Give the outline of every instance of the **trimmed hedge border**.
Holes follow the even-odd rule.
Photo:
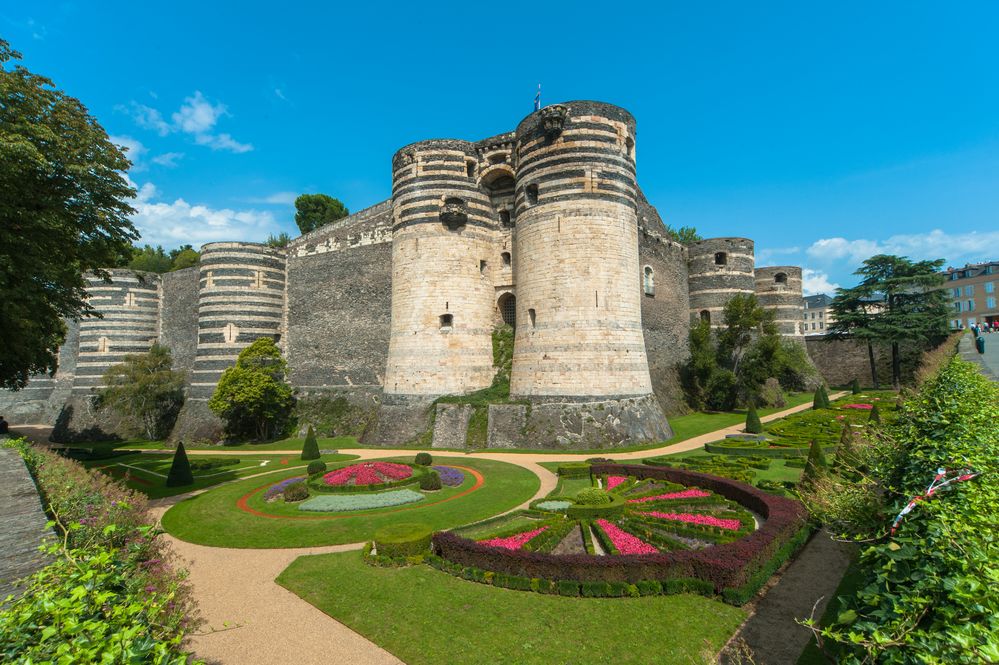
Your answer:
[[[679,580],[697,580],[697,585],[723,596],[726,601],[740,604],[753,595],[769,576],[805,542],[809,533],[804,506],[796,500],[775,496],[741,482],[701,473],[666,467],[596,464],[591,467],[594,474],[628,475],[640,479],[658,479],[710,490],[764,517],[766,521],[762,527],[739,540],[698,550],[684,550],[645,555],[594,556],[590,555],[554,555],[522,550],[509,551],[483,545],[452,532],[438,532],[432,538],[432,552],[450,565],[490,572],[495,576],[502,575],[530,580],[539,579],[569,588],[575,586],[577,596],[583,593],[583,584],[593,582],[613,586],[616,594],[621,588],[641,582],[657,582],[664,588]]]
[[[705,444],[704,449],[708,453],[738,456],[758,456],[776,459],[803,458],[808,456],[809,446],[798,447],[790,446],[776,448],[723,445],[719,442]],[[834,453],[837,446],[832,445],[823,447],[824,454],[829,455]]]

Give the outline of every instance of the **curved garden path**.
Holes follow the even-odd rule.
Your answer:
[[[233,549],[194,545],[166,535],[189,572],[194,594],[206,623],[205,632],[192,638],[192,647],[196,655],[212,663],[267,664],[286,662],[307,665],[314,663],[363,665],[402,662],[386,651],[275,583],[276,577],[299,556],[361,549],[365,543],[309,548],[279,549]],[[557,485],[557,477],[538,463],[552,461],[582,461],[595,455],[591,454],[433,451],[435,457],[469,457],[500,460],[528,469],[540,479],[540,487],[533,497],[516,508],[526,507],[532,500],[547,495]],[[704,445],[742,431],[743,425],[737,424],[670,445],[625,453],[605,452],[602,456],[621,461],[696,450]],[[415,454],[412,449],[344,449],[362,459]],[[188,496],[218,487],[150,502],[158,519],[169,506]],[[806,403],[760,418],[764,423],[810,409],[812,404]],[[189,455],[247,454],[247,451],[188,450]],[[300,450],[277,451],[267,450],[260,453],[298,455]],[[831,401],[847,394],[841,392],[830,395]],[[40,439],[40,428],[32,428]]]

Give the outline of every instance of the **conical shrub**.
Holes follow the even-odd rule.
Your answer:
[[[807,486],[818,478],[826,473],[828,468],[828,463],[821,446],[816,440],[812,440],[810,444],[808,455],[800,483]]]
[[[851,384],[851,388],[852,394],[860,394],[861,390],[860,384],[858,379],[854,378]]]
[[[750,402],[747,414],[745,429],[746,433],[758,434],[763,432],[763,427],[753,402]]]
[[[835,467],[841,472],[850,472],[857,469],[859,463],[858,454],[858,443],[852,427],[849,423],[844,426],[842,431],[839,444],[836,451],[835,462]]]
[[[301,460],[315,460],[320,458],[320,453],[317,441],[313,427],[310,425],[307,432],[301,456]]]
[[[816,389],[813,398],[813,403],[812,408],[815,409],[828,408],[829,404],[828,396],[823,385],[819,385]]]
[[[166,484],[167,487],[181,487],[191,485],[194,483],[193,475],[183,442],[180,441],[175,451],[170,470],[167,477]]]
[[[881,418],[878,407],[877,403],[874,403],[870,413],[869,420],[868,422],[878,425],[881,424]]]

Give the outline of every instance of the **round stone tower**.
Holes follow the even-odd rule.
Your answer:
[[[494,260],[493,241],[499,222],[487,196],[477,185],[478,157],[474,144],[457,140],[429,140],[405,146],[393,156],[393,211],[391,328],[384,388],[386,395],[407,396],[431,396],[469,392],[490,386],[494,374],[492,354],[493,290],[488,263]]]
[[[803,317],[802,270],[796,266],[770,266],[755,269],[755,292],[762,307],[775,312],[775,321],[781,334],[787,336],[801,336]]]
[[[157,339],[159,330],[160,275],[124,269],[109,270],[112,282],[108,283],[90,272],[85,278],[89,304],[102,313],[103,318],[84,318],[80,320],[79,353],[73,387],[74,392],[86,392],[103,385],[102,375],[111,366],[122,362],[127,354],[147,352]]]
[[[258,338],[268,336],[280,341],[283,322],[286,264],[284,250],[260,244],[241,242],[208,243],[202,247],[199,268],[198,331],[197,349],[191,381],[190,397],[203,399],[211,396],[222,372],[234,364],[240,352]]]
[[[705,239],[689,246],[688,262],[690,315],[692,322],[708,320],[714,328],[722,325],[723,309],[727,301],[737,294],[752,294],[755,290],[754,255],[754,242],[748,238],[729,237]]]
[[[555,398],[572,401],[595,401],[651,395],[652,391],[641,322],[641,292],[635,287],[640,273],[636,205],[635,120],[626,110],[609,104],[580,101],[545,107],[527,117],[517,128],[517,177],[515,207],[515,236],[516,330],[510,396],[535,399]]]

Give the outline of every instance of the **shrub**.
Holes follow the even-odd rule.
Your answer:
[[[858,379],[854,378],[850,385],[851,390],[852,394],[859,394],[861,391],[861,387]]]
[[[288,485],[284,488],[283,495],[285,502],[296,502],[304,500],[309,497],[309,491],[304,481],[298,481]]]
[[[763,432],[763,427],[755,407],[755,404],[751,402],[748,409],[745,430],[748,433],[758,434]]]
[[[583,505],[600,505],[609,504],[613,501],[610,494],[604,490],[597,488],[587,488],[578,492],[575,497],[576,502]]]
[[[786,400],[780,383],[775,377],[768,378],[760,390],[760,399],[762,404],[768,407],[777,408],[782,408],[786,406]]]
[[[420,523],[398,523],[382,527],[375,531],[373,540],[379,556],[400,557],[422,555],[429,552],[433,530],[430,526]]]
[[[579,478],[588,477],[590,474],[590,465],[585,463],[569,463],[560,465],[557,469],[557,475],[561,477],[570,478]]]
[[[877,403],[874,403],[872,408],[870,412],[869,422],[876,425],[880,425],[882,421]]]
[[[418,465],[423,466],[431,466],[433,463],[433,459],[430,453],[426,452],[420,452],[416,454],[414,462]]]
[[[321,460],[313,460],[308,464],[307,469],[307,475],[312,476],[324,473],[327,471],[327,467],[326,463]]]
[[[419,485],[420,489],[426,491],[436,491],[442,489],[442,483],[440,475],[436,471],[432,470],[419,478]]]
[[[301,460],[317,460],[321,457],[315,433],[313,428],[310,424],[306,435],[301,456]]]
[[[830,404],[824,385],[819,385],[816,389],[814,395],[812,408],[818,410],[816,409],[828,408]]]
[[[808,456],[806,460],[801,480],[801,484],[806,486],[812,483],[825,473],[829,467],[822,448],[817,441],[813,440],[810,446]]]
[[[705,389],[705,402],[707,409],[715,411],[731,411],[737,405],[738,393],[737,387],[738,381],[736,376],[731,370],[723,369],[718,369],[711,374]]]
[[[183,442],[179,441],[177,446],[166,481],[166,487],[179,487],[191,485],[194,483],[193,475]]]
[[[235,457],[211,458],[199,457],[189,461],[189,465],[192,471],[205,472],[211,471],[229,466],[234,466],[240,464],[240,459]]]

